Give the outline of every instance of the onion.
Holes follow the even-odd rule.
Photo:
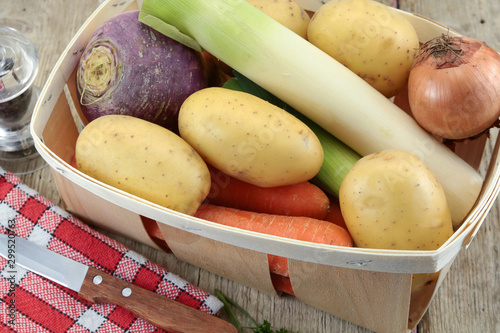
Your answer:
[[[418,123],[429,132],[440,137],[453,140],[465,139],[479,134],[487,130],[494,125],[500,114],[500,55],[493,49],[483,42],[467,37],[453,37],[444,34],[422,45],[409,77],[408,86],[408,95],[411,112]]]

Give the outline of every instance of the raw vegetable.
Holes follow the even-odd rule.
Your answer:
[[[458,156],[464,160],[476,170],[479,170],[486,145],[490,133],[486,131],[481,134],[467,139],[456,140],[444,139],[437,136],[435,137],[442,142]],[[410,107],[408,97],[408,88],[406,87],[394,97],[394,103],[410,115],[413,116]]]
[[[304,122],[317,136],[321,143],[325,157],[321,169],[311,181],[312,182],[332,195],[338,197],[341,184],[343,180],[356,161],[358,161],[361,157],[358,153],[354,151],[349,147],[312,121],[311,121],[300,116],[298,118],[304,121]]]
[[[329,222],[334,223],[346,229],[348,229],[344,219],[341,211],[340,204],[337,198],[332,197],[330,200],[329,208],[327,214],[323,219],[324,220]]]
[[[323,162],[323,150],[317,137],[306,125],[285,111],[265,101],[250,94],[218,87],[212,87],[197,91],[187,98],[181,107],[179,114],[179,130],[181,137],[193,146],[207,163],[235,178],[262,187],[270,187],[288,185],[309,180],[317,174]]]
[[[147,233],[153,242],[155,242],[158,246],[167,250],[169,249],[168,245],[165,241],[165,239],[161,231],[158,226],[157,222],[151,219],[141,216],[144,227],[147,231]],[[284,276],[273,273],[271,273],[271,278],[273,286],[279,291],[284,292],[291,295],[294,295],[290,280],[288,276]]]
[[[252,6],[243,0],[192,0],[188,2],[180,0],[145,0],[141,8],[140,20],[163,31],[166,26],[172,25],[187,38],[194,40],[206,50],[294,108],[335,136],[362,156],[388,149],[395,149],[408,151],[420,157],[438,177],[445,191],[455,226],[460,225],[475,203],[483,183],[481,176],[470,166],[419,126],[413,119],[358,76],[334,59],[299,36],[259,11],[252,10]]]
[[[448,139],[463,139],[473,137],[490,128],[497,120],[500,115],[500,55],[486,44],[478,40],[466,37],[455,37],[444,34],[425,43],[421,48],[408,82],[408,95],[411,111],[420,125],[430,132],[440,137]]]
[[[261,11],[296,33],[303,38],[307,38],[307,31],[310,20],[310,17],[304,9],[294,0],[275,0],[271,1],[267,0],[245,0]]]
[[[409,153],[401,151],[385,151],[364,157],[356,163],[344,180],[340,193],[340,205],[347,227],[353,238],[356,246],[366,248],[405,250],[435,250],[444,244],[453,233],[453,228],[450,214],[443,189],[435,176],[420,159]],[[412,293],[418,293],[434,287],[440,272],[428,274],[424,273],[412,275]]]
[[[130,115],[153,122],[173,131],[177,132],[177,116],[179,108],[187,96],[207,85],[202,59],[199,53],[152,29],[148,26],[138,21],[139,11],[129,11],[117,15],[106,21],[98,27],[88,41],[77,68],[77,91],[83,113],[87,121],[91,121],[103,115],[113,114]]]
[[[388,98],[395,95],[405,86],[419,46],[418,36],[414,28],[407,19],[396,11],[381,3],[373,0],[332,0],[321,6],[314,15],[308,27],[308,38],[310,42],[337,60],[362,78]]]
[[[292,216],[304,216],[318,219],[322,219],[327,215],[329,204],[329,199],[323,191],[316,186],[306,181],[290,185],[274,187],[261,187],[241,181],[209,166],[211,177],[211,188],[205,202],[216,205],[261,213]]]
[[[233,324],[237,329],[239,333],[243,333],[245,329],[249,329],[256,333],[294,333],[282,328],[276,331],[272,328],[270,323],[266,319],[261,325],[245,310],[233,300],[224,294],[219,290],[215,288],[214,293],[224,304],[224,308],[228,314],[230,319]],[[240,321],[237,317],[235,312],[233,311],[232,307],[234,307],[242,313],[246,318],[250,319],[254,326],[255,327],[243,327]]]
[[[142,119],[129,116],[107,115],[98,118],[87,125],[82,131],[77,140],[75,150],[76,162],[78,170],[104,183],[154,203],[179,212],[192,215],[209,192],[210,184],[210,174],[207,166],[195,150],[177,135],[165,128]]]
[[[217,59],[207,52],[202,52],[202,54],[207,81],[207,86],[221,86],[231,77],[226,74],[224,69],[221,67],[222,63]]]
[[[297,217],[258,213],[208,204],[203,203],[193,216],[224,225],[266,234],[271,235],[316,243],[350,247],[352,244],[352,239],[347,230],[344,229],[335,224],[326,221],[305,217]],[[287,258],[268,254],[269,268],[271,273],[285,276],[289,276]]]
[[[426,165],[414,155],[403,151],[387,150],[365,156],[357,162],[345,178],[340,190],[340,207],[348,229],[357,247],[380,249],[411,250],[437,250],[454,233],[450,214],[444,192],[438,180]]]
[[[338,198],[339,191],[342,181],[355,162],[361,158],[361,156],[325,130],[264,89],[253,82],[235,70],[234,77],[226,81],[224,88],[242,91],[252,94],[273,104],[285,110],[293,115],[306,124],[316,135],[320,141],[324,152],[324,158],[322,166],[316,175],[311,181],[329,194]]]
[[[288,276],[284,276],[276,274],[271,274],[271,280],[274,288],[278,291],[286,293],[290,295],[295,295],[290,279]]]

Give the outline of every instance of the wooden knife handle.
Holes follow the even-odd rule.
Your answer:
[[[94,303],[108,303],[120,306],[132,312],[133,314],[154,325],[165,330],[183,333],[230,332],[237,333],[236,328],[230,323],[219,318],[170,299],[166,297],[147,290],[102,272],[91,267],[90,266],[79,293],[82,298]]]

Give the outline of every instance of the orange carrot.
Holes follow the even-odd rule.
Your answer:
[[[275,289],[279,291],[284,292],[291,295],[295,295],[291,284],[290,278],[288,277],[276,274],[271,274],[271,277],[272,283]]]
[[[299,217],[278,215],[258,213],[208,204],[205,203],[200,206],[194,216],[205,220],[250,231],[299,240],[341,246],[352,246],[353,242],[351,237],[347,230],[333,223],[308,217]],[[286,258],[269,254],[268,257],[270,272],[276,274],[284,276],[288,276],[288,263]]]
[[[151,219],[141,216],[142,221],[145,228],[148,234],[154,242],[165,250],[169,251],[168,245],[165,241],[164,237],[159,228],[157,222]],[[294,294],[289,277],[284,276],[276,274],[271,274],[271,278],[273,286],[279,291],[292,295]]]
[[[308,182],[302,182],[297,184],[284,186],[266,188],[257,186],[234,178],[210,166],[211,178],[212,182],[210,191],[206,199],[206,203],[261,213],[294,216],[305,216],[318,219],[322,219],[326,216],[329,204],[329,200],[326,194],[318,187]]]
[[[333,197],[330,197],[330,203],[328,212],[324,220],[338,225],[346,229],[347,229],[347,227],[345,221],[341,212],[340,205],[338,199]]]
[[[216,57],[205,51],[201,53],[204,62],[205,74],[207,78],[208,82],[208,86],[221,86],[233,75],[228,75],[222,68],[222,64]]]
[[[77,156],[73,155],[70,162],[70,165],[76,169],[77,169],[76,161],[76,157]]]
[[[142,222],[145,229],[151,240],[152,241],[161,248],[166,251],[170,251],[168,245],[165,240],[165,239],[158,226],[158,222],[152,219],[148,218],[144,216],[140,216]]]

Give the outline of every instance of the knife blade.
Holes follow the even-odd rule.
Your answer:
[[[123,280],[58,254],[23,238],[0,234],[0,255],[17,265],[53,281],[61,285],[78,292],[80,297],[94,303],[109,303],[123,307],[139,317],[162,329],[182,333],[189,333],[224,332],[237,333],[236,328],[231,323],[219,318],[145,289]]]

